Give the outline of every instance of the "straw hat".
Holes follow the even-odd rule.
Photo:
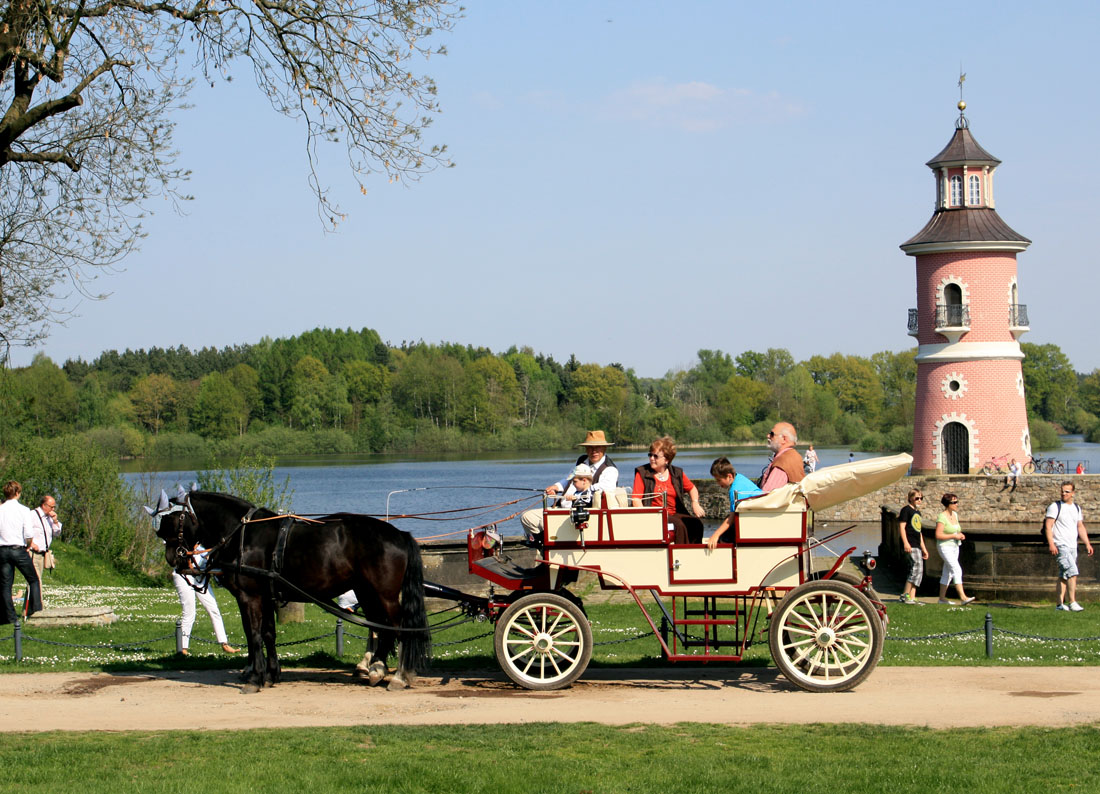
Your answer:
[[[604,431],[600,430],[589,430],[584,441],[577,445],[585,447],[592,446],[611,446],[615,444],[606,440]]]

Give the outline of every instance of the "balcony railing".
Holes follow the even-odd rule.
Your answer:
[[[969,328],[970,322],[969,306],[964,304],[938,304],[935,308],[935,327],[937,331],[944,328]]]
[[[1009,320],[1010,327],[1015,328],[1029,328],[1029,322],[1027,308],[1026,304],[1013,304],[1009,306],[1010,315]]]

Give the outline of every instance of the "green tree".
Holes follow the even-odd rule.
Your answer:
[[[1074,410],[1077,406],[1077,378],[1069,359],[1056,344],[1038,345],[1024,342],[1021,346],[1025,356],[1022,365],[1025,388],[1025,397],[1028,411],[1036,414],[1044,420],[1062,425],[1071,424]]]
[[[64,372],[45,355],[40,353],[34,357],[31,366],[20,372],[21,390],[26,406],[25,413],[28,431],[41,437],[51,437],[71,429],[77,408],[76,393]]]
[[[166,422],[175,417],[175,410],[179,397],[179,386],[169,375],[153,374],[139,379],[130,391],[129,398],[136,419],[156,436]]]
[[[247,427],[248,419],[248,410],[245,400],[227,375],[215,372],[202,378],[196,405],[192,415],[192,423],[199,434],[206,437],[219,438],[227,438],[233,435],[243,435]]]
[[[732,434],[736,428],[749,425],[764,418],[771,395],[771,388],[766,384],[752,378],[738,374],[732,374],[719,391],[717,398],[718,417],[722,428],[728,434]]]

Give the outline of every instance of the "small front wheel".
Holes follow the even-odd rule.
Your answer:
[[[1023,465],[1022,472],[1029,475],[1035,473],[1035,464],[1030,461]]]
[[[1064,462],[1059,461],[1056,466],[1056,470],[1058,474],[1065,474],[1065,466]]]
[[[808,582],[796,588],[783,598],[770,619],[769,642],[772,657],[785,677],[799,688],[814,692],[844,691],[852,688],[865,679],[875,667],[881,654],[884,640],[884,627],[875,608],[864,594],[843,582],[824,580]]]
[[[991,464],[986,464],[982,469],[982,473],[986,476],[991,476],[998,472],[996,470]]]
[[[583,674],[592,654],[592,635],[589,621],[580,608],[570,600],[552,592],[522,596],[506,609],[497,623],[494,641],[495,655],[506,675],[517,684],[530,690],[553,690],[568,686]]]

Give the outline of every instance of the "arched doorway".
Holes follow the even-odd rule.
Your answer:
[[[970,455],[969,430],[964,424],[957,422],[950,422],[944,426],[941,432],[941,448],[942,452],[941,467],[943,474],[969,474]]]

